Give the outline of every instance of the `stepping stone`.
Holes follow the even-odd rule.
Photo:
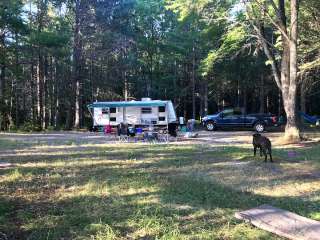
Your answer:
[[[294,240],[320,240],[320,222],[298,215],[297,214],[268,205],[261,205],[259,207],[236,213],[235,216],[237,219],[244,220],[259,228],[273,233],[286,238]]]

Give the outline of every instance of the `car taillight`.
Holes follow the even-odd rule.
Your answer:
[[[275,116],[271,118],[273,123],[276,123],[277,122],[277,118]]]

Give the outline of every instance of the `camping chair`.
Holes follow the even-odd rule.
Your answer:
[[[154,142],[158,141],[158,133],[156,132],[147,131],[146,133],[145,131],[144,138],[145,140],[150,143],[156,143]]]
[[[158,140],[158,134],[159,133],[155,132],[154,127],[153,125],[149,125],[148,129],[144,134],[144,139],[148,142],[153,143]]]
[[[163,129],[162,129],[160,130],[159,130],[158,134],[157,138],[158,136],[158,142],[167,142],[168,140],[168,138],[167,131]]]
[[[106,134],[110,134],[112,132],[112,128],[111,125],[106,125],[104,128],[104,133]]]
[[[144,138],[143,129],[141,127],[137,127],[139,128],[136,128],[135,141],[140,140],[144,140]]]
[[[113,137],[112,132],[112,126],[110,125],[106,125],[105,127],[104,125],[103,131],[104,135],[108,138],[109,138]]]
[[[120,123],[117,128],[118,138],[119,142],[128,142],[129,140],[128,129],[128,125],[123,123]]]

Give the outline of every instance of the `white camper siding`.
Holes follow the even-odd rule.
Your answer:
[[[163,108],[166,110],[164,112],[160,112],[159,109],[161,107],[158,107],[158,123],[163,125],[167,124],[167,119],[168,111],[167,113],[168,109],[168,108],[164,106]],[[161,118],[165,120],[163,120],[161,122]]]
[[[102,108],[94,108],[94,126],[104,125],[108,125],[110,123],[108,114],[103,114],[102,112]]]
[[[117,114],[117,119],[115,120],[117,120],[115,125],[117,125],[122,122],[123,122],[123,108],[117,108],[117,112],[116,116]]]
[[[175,110],[171,101],[162,101],[164,105],[159,105],[159,100],[154,100],[155,104],[156,105],[152,106],[152,101],[146,101],[147,103],[145,107],[141,106],[134,106],[116,107],[112,107],[112,105],[115,106],[114,102],[96,102],[97,107],[92,107],[93,111],[91,112],[93,116],[94,126],[100,126],[109,125],[116,126],[122,122],[127,122],[128,124],[139,125],[147,125],[151,124],[158,125],[166,125],[167,123],[176,122],[176,117]],[[102,112],[104,103],[108,111],[104,114]],[[119,102],[124,105],[127,102]],[[125,112],[125,120],[124,117],[124,110]],[[138,105],[141,102],[137,102]],[[107,107],[108,105],[111,107]],[[158,110],[161,109],[161,111]]]
[[[125,114],[126,122],[129,124],[135,124],[135,125],[140,123],[140,112],[138,107],[127,107],[126,109],[125,107],[126,116]],[[123,109],[121,113],[123,114]]]
[[[112,125],[117,125],[118,118],[117,114],[118,110],[117,108],[110,108],[110,115],[109,124]],[[116,112],[111,112],[111,109],[114,109],[115,111]]]
[[[167,108],[166,107],[166,112],[168,112],[168,117],[169,119],[166,120],[170,123],[171,122],[175,122],[177,119],[174,107],[172,102],[170,101],[168,101]]]
[[[138,109],[140,109],[141,119],[140,123],[143,124],[152,124],[150,123],[157,124],[158,122],[158,111],[157,107],[142,107]],[[151,112],[149,113],[143,112],[143,109],[151,109]]]

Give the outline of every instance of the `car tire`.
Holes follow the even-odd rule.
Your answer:
[[[260,133],[264,131],[265,129],[265,125],[263,123],[259,122],[254,125],[254,129],[255,131]]]
[[[214,131],[216,128],[215,123],[212,121],[208,121],[205,125],[206,129],[209,131]]]

